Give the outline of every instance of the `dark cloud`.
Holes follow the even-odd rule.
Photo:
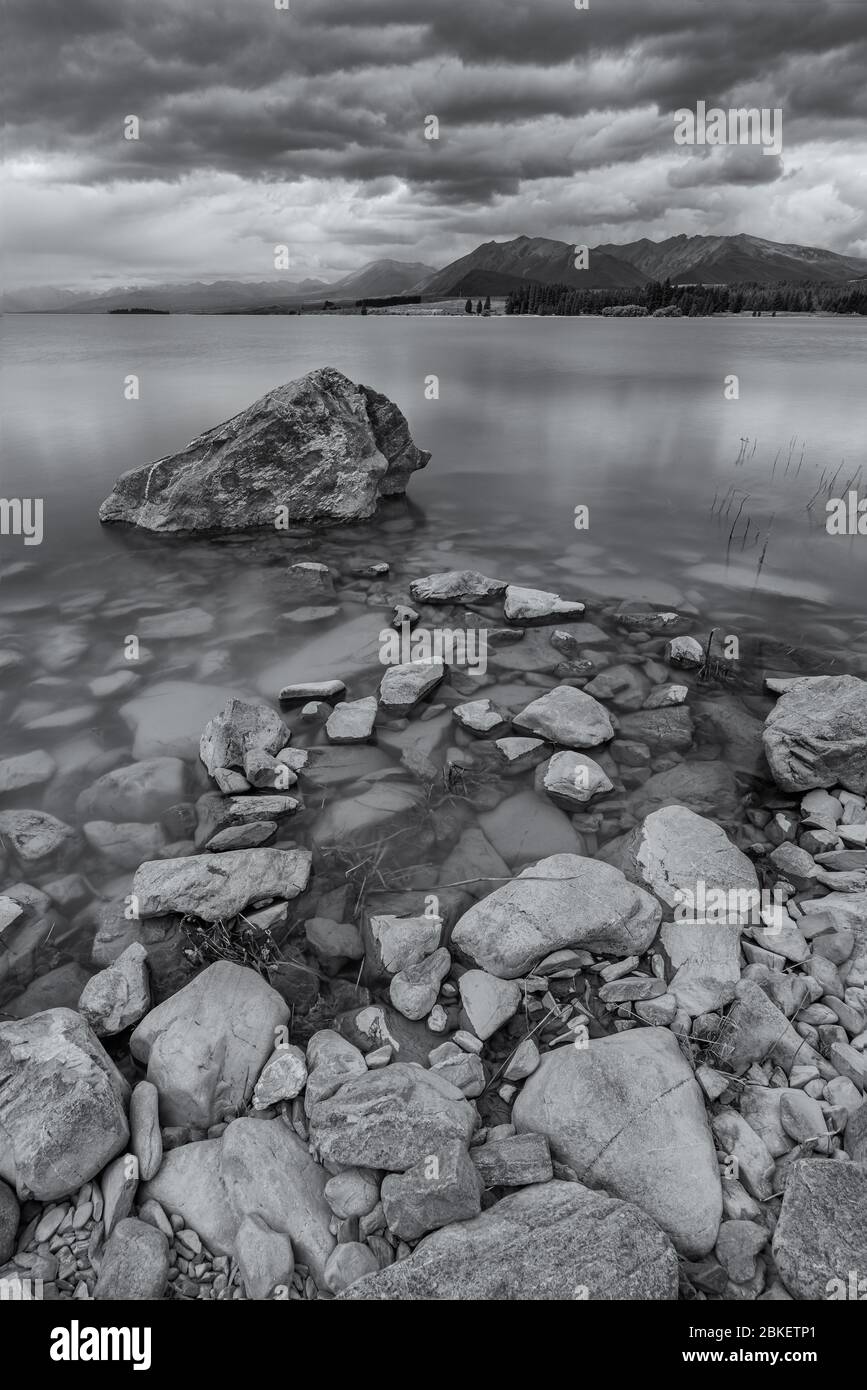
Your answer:
[[[701,194],[780,183],[795,158],[804,187],[812,164],[817,185],[829,176],[822,146],[835,150],[836,194],[848,201],[852,239],[863,231],[864,197],[843,163],[863,150],[867,99],[867,1],[857,0],[590,0],[589,11],[576,10],[571,0],[289,0],[289,11],[277,11],[269,0],[5,0],[7,153],[32,188],[67,184],[90,190],[107,210],[135,185],[195,187],[197,199],[215,198],[222,179],[243,180],[268,204],[267,187],[317,187],[319,199],[401,197],[390,246],[411,244],[417,207],[438,207],[454,238],[481,213],[525,203],[527,232],[552,235],[574,185],[600,227],[660,218],[660,191],[672,216],[694,214]],[[672,112],[702,99],[717,106],[754,105],[782,108],[786,137],[781,161],[751,149],[729,149],[705,158],[672,146]],[[838,249],[846,249],[846,214],[837,207],[829,218]],[[141,117],[141,140],[123,140],[123,118],[130,113]],[[425,141],[422,122],[429,113],[440,119],[440,141]]]

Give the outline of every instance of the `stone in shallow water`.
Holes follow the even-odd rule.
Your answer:
[[[206,1129],[249,1102],[255,1082],[274,1046],[274,1028],[288,1023],[289,1009],[281,997],[253,970],[223,960],[208,967],[184,988],[149,1013],[130,1038],[130,1049],[135,1059],[147,1066],[147,1077],[159,1090],[163,1122],[180,1125],[189,1124]]]
[[[476,898],[482,897],[511,878],[511,871],[505,861],[489,842],[482,829],[478,827],[469,827],[462,835],[458,843],[446,858],[441,867],[440,876],[443,883],[462,885],[467,892]]]
[[[353,1285],[340,1298],[358,1300],[548,1300],[552,1299],[629,1300],[675,1300],[678,1286],[677,1256],[669,1240],[649,1218],[635,1206],[592,1191],[577,1183],[555,1181],[528,1187],[503,1199],[478,1217],[450,1225],[426,1237],[409,1257]]]
[[[273,756],[289,742],[289,731],[278,713],[265,704],[233,698],[227,701],[223,709],[206,724],[200,738],[199,756],[212,777],[217,768],[244,770],[246,755],[255,751]]]
[[[42,749],[0,760],[0,794],[14,792],[41,785],[50,780],[56,770],[56,764],[53,758]]]
[[[555,1159],[572,1167],[579,1178],[639,1206],[666,1231],[680,1252],[694,1259],[709,1252],[715,1241],[722,1213],[722,1198],[716,1158],[701,1092],[674,1036],[666,1029],[636,1029],[590,1041],[585,1048],[565,1047],[548,1054],[524,1085],[511,1115],[517,1131],[546,1134]]]
[[[795,1162],[789,1176],[772,1246],[774,1258],[784,1283],[794,1298],[808,1300],[864,1298],[863,1282],[867,1268],[867,1168],[858,1163],[841,1163],[818,1159],[808,1159]],[[850,1271],[855,1271],[855,1292],[851,1290]]]
[[[160,818],[169,807],[184,799],[186,776],[185,764],[180,758],[166,757],[145,760],[109,771],[79,794],[76,804],[76,814],[80,822],[103,819],[114,822],[147,822]]]
[[[565,619],[579,616],[585,611],[585,604],[575,601],[565,601],[554,593],[509,584],[505,591],[504,614],[508,622],[529,624],[551,622],[561,618]]]
[[[622,715],[620,719],[620,736],[645,743],[654,751],[684,751],[692,746],[694,734],[693,722],[688,707],[681,705],[655,710],[643,710]]]
[[[476,1124],[476,1111],[459,1090],[433,1072],[412,1064],[395,1063],[380,1071],[372,1071],[344,1084],[330,1099],[314,1104],[310,1113],[310,1142],[325,1162],[402,1172],[453,1138],[468,1143]]]
[[[599,861],[572,854],[559,854],[543,859],[523,871],[512,883],[496,890],[467,911],[452,931],[452,947],[466,959],[499,978],[513,978],[526,974],[533,965],[554,951],[575,945],[606,954],[623,955],[644,953],[656,934],[662,912],[652,895],[628,882],[619,870]]]
[[[197,606],[165,613],[143,616],[136,621],[137,635],[147,641],[197,637],[209,633],[214,625],[214,616]]]
[[[375,782],[366,790],[354,796],[331,802],[317,819],[311,830],[312,841],[317,847],[326,848],[331,845],[346,846],[372,834],[377,837],[388,834],[390,828],[407,827],[408,818],[422,803],[424,795],[421,787],[397,780]]]
[[[32,1196],[43,1202],[69,1195],[100,1172],[107,1162],[125,1147],[129,1133],[126,1116],[129,1087],[81,1016],[69,1009],[55,1008],[19,1021],[0,1022],[0,1130],[5,1140],[3,1177],[16,1184],[19,1197]]]
[[[234,916],[251,902],[270,898],[293,899],[307,887],[311,868],[310,851],[260,848],[198,855],[177,859],[148,861],[140,866],[134,877],[132,890],[138,899],[140,917],[154,917],[173,912],[187,913],[210,923]]]
[[[634,815],[642,818],[662,807],[675,804],[687,807],[697,814],[717,819],[733,819],[740,805],[734,773],[726,763],[719,761],[683,761],[664,771],[655,773],[632,793],[630,805]]]
[[[554,754],[546,764],[539,769],[542,788],[557,803],[568,809],[580,808],[595,796],[613,790],[613,784],[603,769],[593,759],[572,750],[564,750]]]
[[[513,718],[514,727],[566,747],[575,748],[593,747],[612,738],[614,733],[607,711],[596,700],[571,686],[559,686],[533,702]]]
[[[502,596],[506,590],[506,582],[493,579],[474,571],[450,571],[430,575],[410,583],[410,595],[415,602],[428,603],[482,602]]]
[[[153,531],[234,531],[257,527],[274,528],[276,520],[345,522],[373,516],[381,497],[404,492],[411,472],[425,466],[431,456],[414,445],[404,416],[393,402],[370,388],[355,384],[333,367],[323,367],[272,390],[237,415],[195,438],[183,451],[122,475],[98,512],[102,522],[126,522]]]
[[[63,866],[74,858],[81,844],[79,836],[73,828],[46,812],[22,809],[0,812],[0,835],[6,839],[9,847],[23,865],[35,869],[58,865]]]
[[[396,717],[407,715],[443,678],[446,669],[439,663],[419,661],[400,664],[388,667],[380,684],[380,700],[383,710]]]
[[[326,734],[332,743],[341,744],[363,743],[372,737],[378,709],[375,697],[366,697],[358,700],[339,704],[326,721]]]
[[[497,736],[505,732],[510,721],[493,704],[489,697],[455,706],[451,712],[462,728],[479,737]]]
[[[786,791],[795,792],[839,785],[856,794],[867,793],[867,682],[852,675],[822,677],[798,682],[781,695],[765,722],[764,747],[774,780]]]

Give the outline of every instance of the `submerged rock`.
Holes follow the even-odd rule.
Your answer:
[[[340,1298],[358,1300],[591,1300],[675,1300],[678,1288],[677,1256],[669,1240],[652,1220],[630,1203],[616,1200],[574,1182],[553,1181],[523,1188],[473,1219],[459,1221],[427,1236],[409,1257],[353,1284]]]
[[[413,444],[405,417],[384,395],[353,383],[335,368],[323,367],[271,391],[236,416],[197,437],[182,451],[122,475],[98,512],[102,522],[124,522],[157,532],[233,531],[274,526],[281,521],[344,522],[373,516],[381,497],[403,493],[412,472],[427,465],[430,455]]]

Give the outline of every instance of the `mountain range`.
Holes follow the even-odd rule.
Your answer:
[[[330,284],[320,280],[254,282],[227,280],[129,287],[95,294],[46,287],[8,292],[2,302],[6,312],[104,313],[114,309],[158,309],[187,313],[281,310],[321,303],[326,297],[338,303],[400,295],[418,295],[425,299],[494,295],[499,297],[526,283],[564,284],[578,288],[627,288],[669,278],[673,284],[793,283],[842,285],[867,278],[867,259],[843,256],[821,248],[773,242],[746,234],[728,236],[676,235],[657,243],[647,238],[624,244],[612,243],[590,248],[588,268],[576,270],[574,245],[545,237],[520,236],[505,242],[489,241],[439,270],[424,264],[380,258]]]

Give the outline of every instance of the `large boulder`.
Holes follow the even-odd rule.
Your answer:
[[[663,1028],[631,1030],[548,1053],[525,1083],[511,1115],[517,1131],[546,1134],[554,1159],[572,1167],[580,1181],[636,1204],[666,1231],[680,1252],[690,1258],[700,1258],[714,1246],[722,1212],[722,1196],[716,1157],[701,1092],[674,1036]]]
[[[665,915],[692,921],[705,919],[724,921],[730,918],[745,923],[755,920],[759,885],[754,865],[729,839],[720,826],[683,806],[670,805],[653,812],[625,835],[605,846],[600,857],[619,868],[629,880],[652,892],[663,906]]]
[[[147,1066],[147,1077],[159,1090],[161,1119],[164,1125],[192,1125],[207,1129],[249,1102],[256,1081],[274,1047],[275,1029],[287,1025],[290,1011],[284,1000],[256,971],[224,960],[208,967],[180,991],[152,1010],[132,1033],[129,1048],[136,1059]]]
[[[857,794],[867,793],[867,682],[851,675],[838,675],[799,680],[786,689],[765,721],[764,748],[775,782],[786,791],[795,792],[840,785]]]
[[[662,917],[659,905],[650,894],[630,883],[617,868],[575,854],[556,854],[527,867],[515,880],[485,897],[463,914],[452,933],[451,947],[471,963],[502,979],[522,976],[549,953],[568,947],[582,947],[608,955],[642,954],[652,942]]]
[[[252,901],[274,898],[292,900],[307,887],[312,857],[309,851],[257,848],[144,862],[135,873],[132,891],[138,902],[139,915],[144,918],[161,916],[174,912],[191,915],[207,922],[215,922],[234,916]]]
[[[675,1300],[678,1288],[677,1258],[671,1243],[655,1223],[638,1208],[572,1182],[554,1181],[530,1186],[508,1196],[477,1217],[452,1224],[424,1238],[409,1257],[353,1284],[340,1298],[356,1300],[585,1300]]]
[[[410,474],[428,463],[430,455],[414,445],[404,415],[384,395],[353,383],[339,371],[325,366],[271,391],[238,415],[195,438],[184,450],[122,475],[98,512],[102,522],[125,522],[156,532],[228,532],[275,525],[280,519],[305,522],[345,522],[373,516],[381,497],[404,493]]]
[[[840,1163],[819,1159],[805,1159],[794,1163],[787,1182],[782,1207],[773,1240],[773,1255],[783,1282],[794,1298],[803,1300],[864,1299],[864,1280],[867,1269],[867,1168],[857,1163]]]
[[[456,1087],[435,1072],[410,1063],[395,1063],[380,1071],[371,1071],[345,1083],[330,1098],[313,1105],[310,1111],[310,1144],[324,1162],[402,1172],[455,1138],[468,1143],[476,1124],[476,1111]]]
[[[19,1197],[50,1201],[65,1197],[96,1176],[111,1159],[125,1148],[129,1135],[126,1112],[130,1089],[82,1017],[68,1008],[55,1008],[19,1021],[0,1022],[0,1176],[17,1188]]]

